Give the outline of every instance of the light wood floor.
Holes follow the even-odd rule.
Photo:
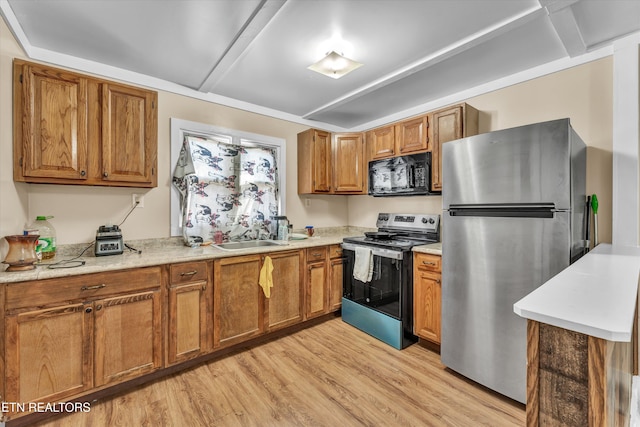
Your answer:
[[[442,365],[438,355],[418,345],[399,351],[374,339],[337,318],[239,353],[142,386],[127,393],[93,403],[90,413],[75,413],[56,418],[38,426],[332,426],[523,426],[525,422],[524,406],[504,398],[453,373]]]

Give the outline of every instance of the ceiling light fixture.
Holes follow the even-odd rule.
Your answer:
[[[308,67],[307,68],[329,77],[337,79],[364,65],[348,58],[334,51],[330,51],[324,58]]]

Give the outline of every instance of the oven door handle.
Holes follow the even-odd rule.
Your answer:
[[[344,250],[348,250],[355,251],[356,247],[362,247],[371,249],[374,256],[378,256],[384,258],[399,260],[403,260],[403,252],[374,247],[363,245],[359,245],[348,243],[342,243],[341,245]]]

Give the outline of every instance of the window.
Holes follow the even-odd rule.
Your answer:
[[[171,236],[181,236],[192,242],[211,241],[215,232],[221,231],[226,239],[255,239],[268,237],[269,216],[285,214],[285,140],[171,118],[171,154],[172,176],[171,205]]]

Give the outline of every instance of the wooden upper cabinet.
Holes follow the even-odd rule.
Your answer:
[[[420,152],[424,152],[430,149],[429,145],[428,128],[429,124],[427,115],[404,121],[396,125],[396,135],[397,151],[398,155],[402,155]]]
[[[157,97],[155,93],[135,88],[107,83],[103,83],[102,88],[102,139],[103,181],[132,182],[157,186],[157,174],[155,170],[157,166],[157,116],[155,108]]]
[[[432,145],[432,191],[442,191],[442,144],[454,140],[473,135],[478,134],[478,110],[466,104],[455,105],[432,113],[431,127],[433,144]]]
[[[87,179],[88,153],[88,93],[88,80],[75,74],[53,69],[35,64],[16,62],[14,69],[15,76],[14,89],[15,108],[14,113],[14,126],[17,151],[23,154],[15,159],[14,176],[40,178],[59,178],[82,181]]]
[[[21,60],[14,60],[14,181],[41,183],[149,187],[157,187],[157,93]]]
[[[332,189],[331,184],[332,177],[331,170],[331,136],[329,132],[315,129],[310,129],[298,134],[298,194],[325,194],[330,193]]]
[[[372,160],[380,159],[409,154],[428,151],[430,149],[429,142],[428,128],[429,124],[428,116],[424,115],[406,120],[395,124],[372,130],[367,133],[367,142]]]
[[[332,165],[333,173],[333,183],[334,193],[359,194],[366,194],[366,178],[367,174],[366,169],[364,144],[363,135],[359,133],[351,134],[335,134],[333,140],[333,161]]]
[[[370,149],[370,158],[373,160],[391,157],[397,155],[395,140],[395,126],[393,125],[371,130],[367,132],[367,142]]]

